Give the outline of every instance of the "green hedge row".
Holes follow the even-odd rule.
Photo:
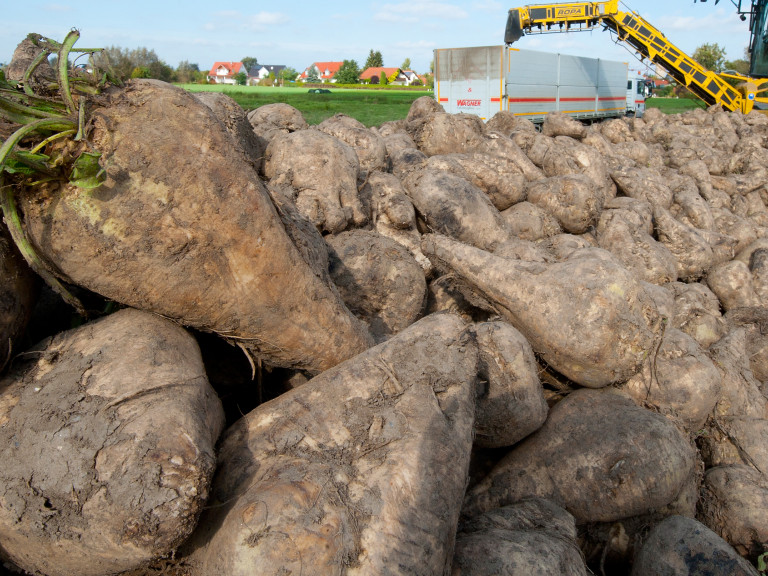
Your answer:
[[[431,88],[424,86],[408,86],[390,85],[368,84],[348,84],[326,83],[303,83],[299,82],[295,84],[300,87],[311,88],[340,89],[373,90],[393,90],[430,92]]]

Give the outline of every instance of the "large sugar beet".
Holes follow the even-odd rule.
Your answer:
[[[768,400],[761,390],[760,382],[756,380],[751,370],[748,356],[747,341],[747,332],[745,327],[735,327],[719,340],[710,346],[709,352],[715,365],[721,373],[722,381],[721,391],[715,409],[715,416],[722,418],[738,418],[742,417],[768,419]]]
[[[192,532],[207,496],[214,469],[214,445],[225,421],[221,405],[207,381],[199,350],[193,338],[178,326],[155,315],[133,310],[125,310],[59,335],[35,349],[28,362],[15,368],[0,384],[0,478],[3,488],[0,498],[0,540],[3,552],[27,572],[52,576],[99,576],[136,568],[156,558],[168,555]]]
[[[294,573],[363,575],[393,573],[420,575],[448,574],[471,448],[477,350],[458,316],[440,313],[421,320],[392,339],[320,375],[303,386],[258,407],[230,428],[220,443],[219,466],[210,503],[198,529],[184,549],[195,575],[236,575]]]
[[[260,147],[261,155],[257,160],[259,169],[263,172],[264,154],[268,145],[275,136],[309,128],[299,109],[284,103],[274,103],[262,106],[248,112],[246,117],[252,128]]]
[[[708,470],[705,475],[701,496],[698,519],[719,535],[735,548],[741,555],[753,558],[764,552],[765,543],[768,542],[768,515],[764,514],[768,506],[768,479],[753,467],[741,464],[726,466],[719,466]]]
[[[466,522],[458,532],[451,576],[503,576],[543,574],[566,576],[586,576],[587,572],[577,542],[577,533],[573,517],[560,507],[545,499],[531,498],[511,505],[492,510]]]
[[[486,193],[495,207],[499,210],[505,210],[512,205],[525,199],[525,193],[526,177],[518,166],[510,159],[503,156],[479,153],[438,155],[429,158],[428,166],[450,171],[465,178]]]
[[[575,517],[577,524],[587,522],[609,522],[652,511],[665,506],[674,500],[692,473],[695,462],[695,449],[676,427],[662,416],[638,406],[630,399],[611,389],[599,390],[581,389],[571,394],[552,408],[543,427],[519,444],[501,460],[485,478],[468,492],[462,513],[471,516],[529,497],[547,497],[562,506]]]
[[[704,235],[704,231],[698,230],[675,219],[670,212],[656,205],[654,209],[654,220],[656,232],[659,240],[676,257],[678,277],[683,280],[690,281],[700,278],[716,261],[712,246]]]
[[[511,446],[540,427],[545,420],[548,411],[543,389],[538,376],[538,367],[531,346],[516,329],[505,322],[496,321],[477,324],[474,329],[479,349],[479,376],[483,382],[477,399],[475,444],[484,447],[494,447]]]
[[[247,118],[246,114],[233,98],[225,94],[216,92],[200,92],[193,95],[209,107],[217,118],[224,124],[232,136],[239,152],[252,164],[256,170],[260,170],[262,165],[264,152],[266,147],[263,141],[258,138]]]
[[[677,328],[690,335],[705,349],[722,338],[727,332],[726,322],[722,316],[718,299],[707,286],[701,283],[692,283],[674,282],[669,284],[674,293],[674,311],[670,319],[670,326]]]
[[[711,360],[704,352],[700,345],[689,335],[675,328],[667,327],[659,347],[653,351],[641,372],[630,379],[623,388],[640,404],[646,403],[657,407],[662,413],[671,415],[680,421],[688,431],[698,431],[712,411],[717,401],[721,385],[721,375]]]
[[[679,576],[759,576],[754,567],[742,557],[724,540],[714,532],[695,519],[681,516],[670,516],[653,528],[636,557],[632,567],[632,576],[643,576],[665,574]]]
[[[464,178],[432,168],[413,172],[405,181],[408,194],[416,209],[431,229],[483,249],[490,250],[509,239],[511,232],[500,212],[495,208],[486,194]]]
[[[581,174],[575,175],[557,176],[544,179],[531,183],[527,189],[527,197],[528,201],[541,207],[554,216],[566,233],[581,234],[585,232],[596,223],[605,201],[604,195],[597,189],[590,178]]]
[[[424,311],[427,294],[427,286],[423,270],[407,249],[391,239],[372,231],[354,230],[325,238],[330,247],[330,273],[349,309],[370,326],[371,333],[379,340],[388,338],[410,325],[420,317]]]
[[[596,231],[599,245],[613,253],[627,268],[643,280],[660,285],[677,279],[677,259],[667,247],[655,240],[642,224],[642,220],[636,212],[627,208],[606,209],[601,213]]]
[[[420,150],[428,156],[439,154],[444,154],[474,152],[485,139],[485,128],[483,122],[478,116],[469,114],[454,114],[436,113],[427,117],[417,130],[411,132]]]
[[[361,225],[368,221],[368,216],[358,196],[357,181],[360,169],[358,157],[353,148],[335,137],[315,129],[309,129],[276,136],[267,147],[264,166],[264,173],[274,187],[279,189],[295,203],[301,213],[320,229],[332,233],[342,232],[350,225]]]
[[[454,272],[495,306],[499,312],[527,338],[536,352],[553,368],[582,385],[595,388],[625,380],[637,372],[659,337],[660,318],[653,302],[637,279],[608,252],[600,249],[579,249],[567,260],[552,264],[535,263],[509,260],[436,234],[423,236],[422,249],[438,266]]]
[[[353,148],[358,156],[361,171],[365,173],[375,170],[385,170],[387,160],[387,150],[383,139],[375,132],[367,128],[359,121],[343,114],[337,114],[325,120],[318,125],[317,129],[337,138]]]
[[[552,237],[561,234],[562,230],[557,220],[548,212],[542,208],[527,201],[523,201],[503,211],[502,215],[511,232],[516,236],[524,240],[535,241]]]
[[[268,194],[253,168],[238,153],[226,128],[203,103],[181,89],[156,81],[134,81],[125,89],[109,89],[101,107],[93,109],[87,136],[89,144],[100,151],[108,180],[94,192],[52,183],[25,189],[21,201],[28,232],[36,246],[70,280],[115,301],[157,313],[202,330],[215,332],[238,342],[272,365],[296,367],[319,372],[365,349],[372,344],[366,329],[346,308],[337,293],[307,262],[288,234]],[[168,157],[176,158],[182,165],[168,163]]]
[[[420,246],[420,234],[418,230],[415,209],[400,180],[395,175],[381,172],[373,172],[368,177],[362,192],[370,199],[374,229],[382,235],[392,239],[407,249],[422,268],[426,274],[431,274],[432,266],[428,259],[422,254]]]

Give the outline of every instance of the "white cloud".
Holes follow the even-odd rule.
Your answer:
[[[447,3],[428,0],[424,1],[417,0],[413,2],[405,2],[394,4],[383,4],[374,15],[374,20],[385,22],[408,23],[418,23],[438,19],[447,19],[451,20],[464,19],[468,17],[467,12],[460,7]]]
[[[267,12],[263,11],[256,14],[249,16],[247,20],[250,26],[255,29],[263,29],[272,26],[285,24],[289,22],[290,20],[289,16],[283,13],[275,12]]]
[[[271,27],[286,24],[290,22],[290,17],[286,14],[278,12],[270,12],[262,11],[255,14],[245,15],[237,11],[218,11],[211,20],[204,25],[205,30],[220,30],[223,22],[227,22],[227,26],[239,29],[245,29],[253,31],[263,31]]]

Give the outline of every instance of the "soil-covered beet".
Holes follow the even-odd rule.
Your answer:
[[[267,147],[264,168],[264,172],[273,187],[283,192],[285,196],[295,203],[301,214],[325,232],[339,233],[351,225],[359,226],[366,223],[369,217],[358,195],[358,180],[360,165],[357,154],[352,147],[338,139],[317,129],[310,129],[277,135]]]
[[[462,321],[455,315],[439,314],[424,318],[391,339],[318,376],[305,385],[255,409],[226,431],[219,448],[220,463],[211,498],[198,530],[182,550],[195,575],[227,574],[233,576],[261,573],[301,573],[362,575],[387,573],[394,567],[408,575],[448,574],[471,449],[477,350]]]
[[[512,325],[500,321],[477,323],[473,329],[478,343],[479,353],[479,375],[481,382],[476,403],[475,426],[475,445],[490,448],[513,445],[539,428],[545,421],[548,410],[538,372],[538,366],[529,343]]]
[[[487,300],[528,339],[534,350],[553,368],[583,386],[597,388],[625,380],[638,372],[661,332],[661,319],[653,302],[637,279],[608,252],[600,249],[577,250],[568,260],[551,264],[510,260],[436,234],[423,236],[422,249],[440,269],[453,272]]]
[[[158,313],[200,330],[215,332],[239,343],[270,364],[318,372],[367,348],[372,343],[365,327],[347,310],[335,289],[313,271],[288,234],[266,190],[252,166],[238,153],[230,133],[206,105],[183,90],[157,81],[134,81],[123,89],[110,89],[92,112],[87,135],[89,144],[100,151],[108,180],[93,193],[67,185],[45,184],[25,189],[21,201],[28,233],[37,247],[71,281],[118,302]]]
[[[736,464],[728,466],[719,466],[709,469],[705,475],[701,495],[699,520],[728,542],[742,555],[754,561],[764,551],[765,543],[768,539],[768,517],[765,513],[768,503],[768,480],[765,475],[750,465],[742,464]]]
[[[361,230],[351,230],[341,234],[325,237],[330,249],[330,274],[349,309],[367,323],[373,336],[380,341],[392,336],[415,322],[424,312],[427,294],[427,283],[422,268],[406,248],[394,241],[373,231]]]
[[[342,114],[338,114],[318,124],[317,129],[338,139],[352,147],[355,151],[358,157],[360,169],[363,174],[376,170],[385,170],[387,166],[387,150],[383,138],[377,133],[367,128],[359,121],[349,116]]]
[[[205,502],[215,465],[214,445],[224,424],[222,406],[208,382],[196,342],[184,329],[158,316],[128,309],[57,336],[24,354],[27,361],[15,364],[12,371],[0,383],[0,450],[3,493],[0,502],[0,538],[3,554],[28,572],[53,576],[89,575],[99,576],[136,568],[171,553],[193,530]]]
[[[246,116],[257,138],[260,142],[264,151],[270,141],[278,134],[303,130],[309,127],[307,123],[299,110],[285,103],[275,103],[265,105],[250,111]]]
[[[640,407],[628,398],[611,389],[598,390],[583,389],[572,393],[553,407],[543,427],[509,452],[483,480],[468,492],[462,513],[470,517],[527,497],[550,498],[575,516],[577,523],[600,521],[609,522],[652,511],[667,505],[675,499],[692,472],[695,462],[695,449],[676,427],[662,416]]]
[[[694,519],[681,516],[671,516],[654,527],[635,559],[631,572],[632,576],[644,576],[652,574],[673,574],[681,576],[692,576],[704,574],[712,576],[759,576],[753,566],[736,552],[728,543],[707,527]]]
[[[451,576],[490,576],[524,574],[557,574],[563,576],[586,576],[587,572],[577,542],[577,532],[573,517],[560,507],[545,499],[530,498],[493,510],[463,523],[458,534]]]
[[[500,212],[494,207],[489,198],[483,191],[462,177],[429,167],[423,170],[414,171],[405,181],[407,193],[413,202],[414,207],[430,229],[468,244],[489,250],[508,240],[511,234]]]

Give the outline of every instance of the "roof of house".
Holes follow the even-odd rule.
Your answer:
[[[253,66],[249,73],[250,76],[257,76],[260,70],[266,69],[270,72],[277,74],[281,71],[286,68],[286,65],[274,65],[262,64],[258,64]]]
[[[227,70],[226,76],[231,76],[236,74],[242,71],[245,72],[242,62],[214,62],[214,63],[210,70],[209,75],[213,76],[217,75],[217,71],[222,67]]]
[[[307,78],[307,71],[313,66],[318,68],[319,72],[319,77],[322,79],[328,79],[332,78],[335,74],[339,70],[343,63],[342,60],[338,62],[315,62],[303,72],[300,76],[302,78]],[[329,72],[326,75],[326,69]]]
[[[399,71],[399,68],[389,67],[370,67],[365,70],[361,73],[359,78],[362,80],[370,79],[374,76],[381,77],[382,73],[389,78],[393,74]]]

